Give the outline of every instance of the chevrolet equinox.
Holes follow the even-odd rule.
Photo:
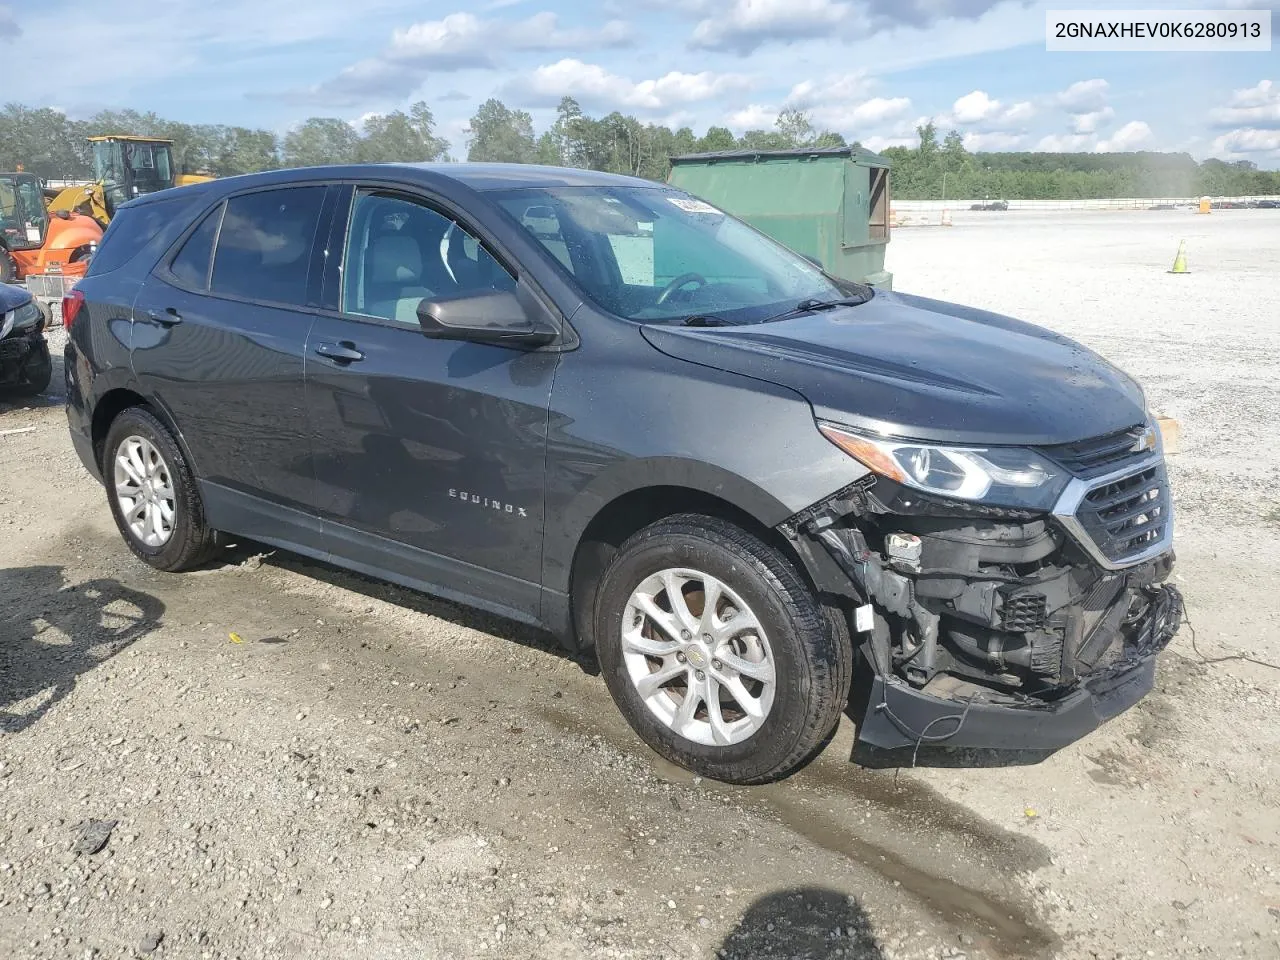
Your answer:
[[[78,456],[105,487],[110,510],[129,549],[157,570],[180,571],[208,561],[225,535],[243,536],[551,630],[571,649],[594,652],[612,697],[638,735],[664,757],[717,780],[751,784],[787,776],[829,740],[860,670],[866,706],[854,714],[860,742],[872,748],[947,746],[1055,750],[1138,701],[1152,686],[1156,659],[1181,622],[1182,598],[1170,584],[1172,511],[1159,432],[1136,382],[1075,341],[1007,316],[840,281],[719,209],[662,184],[581,170],[505,165],[359,165],[270,172],[180,188],[124,204],[65,309],[68,418]]]

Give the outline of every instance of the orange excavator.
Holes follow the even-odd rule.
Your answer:
[[[103,228],[93,217],[67,210],[51,211],[46,207],[40,180],[32,173],[0,173],[0,282],[13,283],[34,275],[55,274],[75,277],[84,276],[90,257],[103,235]]]

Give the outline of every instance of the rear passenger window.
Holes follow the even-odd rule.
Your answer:
[[[227,203],[216,245],[210,289],[212,293],[296,305],[305,305],[309,267],[326,189],[323,185],[263,191],[231,198]]]
[[[171,263],[170,270],[185,286],[200,290],[208,289],[209,273],[214,244],[225,206],[220,205],[205,216],[199,225],[186,240],[178,254]]]
[[[125,265],[135,256],[167,225],[171,224],[188,202],[188,198],[177,197],[167,200],[150,202],[136,207],[125,207],[117,211],[104,235],[87,271],[87,276],[95,276],[111,272]]]

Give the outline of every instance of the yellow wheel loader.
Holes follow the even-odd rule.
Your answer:
[[[138,196],[213,179],[211,176],[175,174],[172,140],[122,135],[88,137],[92,148],[95,182],[85,185],[68,187],[50,195],[47,208],[52,215],[62,211],[90,216],[106,228],[118,206]]]

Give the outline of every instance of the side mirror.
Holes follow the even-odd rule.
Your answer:
[[[513,292],[487,292],[448,299],[423,299],[416,312],[424,335],[437,339],[467,341],[508,346],[540,346],[552,342],[558,333],[549,323],[537,321]]]

